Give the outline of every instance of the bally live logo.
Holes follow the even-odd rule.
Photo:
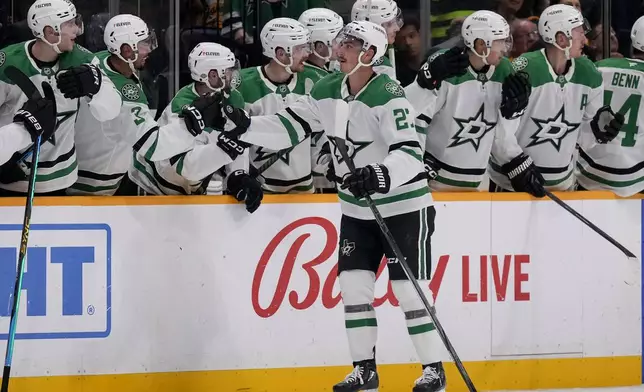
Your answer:
[[[341,296],[339,291],[337,258],[338,234],[335,225],[324,217],[307,217],[292,222],[278,232],[265,248],[256,267],[252,283],[251,294],[252,305],[256,314],[263,318],[269,318],[276,314],[286,302],[295,310],[306,310],[320,301],[324,308],[331,309],[341,304]],[[465,303],[498,301],[502,302],[510,301],[523,302],[531,300],[528,284],[530,280],[529,269],[531,255],[517,254],[489,255],[442,255],[433,258],[436,265],[432,267],[432,277],[428,285],[435,302],[439,300],[447,273],[458,273],[456,280],[452,274],[448,285],[460,284],[460,302]],[[321,250],[312,258],[305,258],[301,255],[303,248],[312,246],[309,242],[314,232],[319,234],[320,230],[325,234],[325,241]],[[398,306],[398,301],[389,282],[385,293],[375,298],[373,305],[378,307],[388,303],[393,306]],[[267,278],[266,270],[281,267],[277,281]],[[382,275],[387,265],[387,260],[384,256],[376,275],[376,280],[383,279]],[[297,277],[306,276],[307,282],[296,281]],[[286,253],[278,252],[278,248],[287,249]]]

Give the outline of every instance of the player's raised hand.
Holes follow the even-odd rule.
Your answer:
[[[545,196],[545,191],[544,187],[545,181],[542,175],[538,170],[530,156],[522,153],[521,154],[502,166],[502,169],[508,177],[510,179],[513,189],[518,192],[525,192],[530,194],[533,196],[540,198]]]
[[[463,46],[455,46],[446,51],[433,54],[421,68],[417,75],[417,82],[422,88],[426,88],[432,90],[440,87],[440,83],[444,80],[452,77],[464,75],[469,65],[469,58]]]
[[[101,72],[97,66],[89,64],[82,65],[59,71],[56,76],[58,89],[62,92],[65,98],[72,99],[88,96],[90,97],[99,92],[101,86],[102,80]]]
[[[531,86],[528,73],[523,72],[517,72],[507,76],[502,86],[502,100],[500,108],[500,111],[503,117],[507,119],[513,119],[521,116],[524,112],[529,102],[529,98],[531,93]]]
[[[357,168],[353,173],[346,175],[342,182],[341,189],[348,189],[356,198],[360,199],[377,192],[382,194],[389,192],[391,181],[387,167],[377,164],[371,164],[361,168]]]
[[[598,143],[603,144],[610,142],[617,136],[624,125],[625,119],[624,115],[621,113],[614,113],[609,106],[604,106],[599,109],[590,123],[594,135]]]

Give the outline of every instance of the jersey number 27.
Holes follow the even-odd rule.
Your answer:
[[[623,104],[621,108],[619,108],[618,112],[624,115],[625,119],[625,123],[622,129],[624,136],[621,145],[625,147],[633,147],[636,142],[636,136],[638,132],[638,126],[637,122],[639,115],[642,98],[641,94],[630,94]],[[604,92],[604,104],[610,106],[613,96],[613,91],[606,89]]]

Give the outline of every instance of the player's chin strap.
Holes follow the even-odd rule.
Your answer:
[[[320,59],[324,60],[325,64],[330,62],[332,56],[330,54],[327,56],[323,56],[319,54],[316,50],[313,50],[313,54]],[[332,48],[329,47],[329,45],[325,44],[329,50],[329,53],[332,53]]]
[[[570,42],[570,44],[565,48],[563,48],[560,46],[555,42],[553,44],[555,47],[564,52],[566,59],[566,60],[570,60],[570,52],[572,45],[572,37],[568,37]]]
[[[483,55],[479,54],[476,50],[472,50],[472,52],[482,60],[485,65],[489,65],[487,59],[489,56],[491,52],[491,48],[489,47],[486,48],[486,53]]]
[[[283,63],[279,60],[276,58],[273,59],[281,66],[284,67],[286,71],[289,75],[293,75],[294,73],[291,68],[291,67],[293,64],[293,60],[292,56],[289,56],[289,63],[288,65]]]
[[[57,42],[52,44],[50,42],[43,38],[41,38],[41,42],[42,41],[49,45],[57,54],[61,54],[63,52],[59,49],[59,45],[61,42],[62,38],[60,34],[59,33]]]
[[[135,75],[139,74],[138,73],[135,68],[133,64],[137,61],[139,54],[138,50],[133,52],[136,54],[133,60],[128,60],[123,57],[120,53],[116,53],[117,57],[126,62],[133,73]]]
[[[347,75],[347,76],[351,76],[353,74],[361,67],[367,67],[371,66],[375,63],[376,59],[372,59],[371,63],[366,64],[362,62],[362,57],[367,52],[363,50],[360,55],[358,59],[358,63]]]

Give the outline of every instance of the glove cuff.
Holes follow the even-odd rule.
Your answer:
[[[534,163],[531,157],[524,154],[520,154],[520,155],[511,160],[510,162],[502,166],[502,170],[505,172],[509,179],[513,179],[522,173],[527,169],[534,164]]]
[[[374,175],[376,188],[377,192],[382,193],[388,193],[390,186],[390,180],[389,175],[388,168],[381,164],[376,163],[368,165],[372,170]]]

